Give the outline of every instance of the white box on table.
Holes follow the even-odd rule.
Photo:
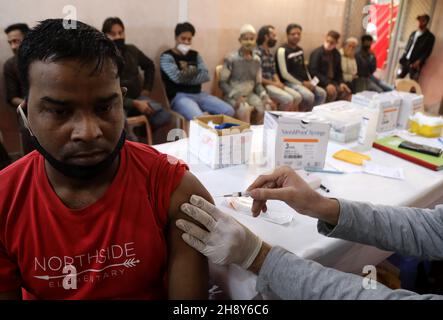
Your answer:
[[[367,91],[363,91],[352,96],[352,102],[360,105],[366,107],[379,109],[379,116],[377,128],[377,132],[384,132],[392,130],[396,128],[402,100],[396,95],[388,92],[384,93],[379,93]]]
[[[330,134],[330,139],[342,143],[346,143],[357,140],[361,124],[361,120],[363,113],[363,107],[347,101],[337,101],[320,105],[314,107],[313,112],[314,113],[327,120],[331,125]]]
[[[208,115],[194,118],[190,123],[189,146],[190,152],[197,156],[199,160],[214,169],[222,168],[234,165],[244,164],[248,163],[251,149],[252,135],[249,124],[228,116],[222,115]],[[208,125],[211,122],[215,124],[230,123],[239,124],[229,129],[223,129],[217,130]]]
[[[308,113],[268,111],[265,114],[263,137],[263,147],[264,157],[267,161],[267,165],[271,167],[275,167],[283,165],[287,165],[295,169],[300,169],[308,167],[319,168],[324,168],[328,141],[329,137],[330,125],[327,121],[312,113]]]
[[[409,117],[413,115],[418,112],[424,112],[424,97],[423,95],[405,92],[400,92],[396,91],[396,94],[400,97],[402,101],[401,103],[401,107],[398,119],[398,127],[404,129],[408,129],[409,125]]]

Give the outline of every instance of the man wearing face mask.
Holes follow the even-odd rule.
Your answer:
[[[221,72],[219,85],[224,94],[225,100],[229,102],[236,110],[236,115],[240,120],[257,124],[263,123],[264,111],[274,109],[275,105],[270,98],[262,84],[262,75],[260,58],[255,51],[256,45],[256,31],[252,25],[246,24],[241,27],[239,41],[241,45],[240,49],[229,54],[225,57],[222,71]]]
[[[356,83],[356,87],[357,91],[369,90],[370,91],[375,91],[379,93],[384,92],[391,91],[394,89],[373,75],[377,68],[377,60],[375,55],[371,48],[373,41],[372,35],[366,34],[361,37],[361,47],[356,54],[356,58],[358,73],[358,77]]]
[[[191,120],[195,117],[201,115],[205,112],[212,114],[224,114],[230,116],[234,116],[234,111],[231,106],[218,98],[202,91],[201,85],[210,80],[207,69],[200,55],[197,51],[191,49],[192,40],[195,34],[195,29],[193,25],[187,22],[176,24],[175,33],[176,46],[162,53],[160,59],[161,75],[166,88],[167,95],[173,110],[183,115],[187,120]]]
[[[109,38],[94,28],[77,20],[75,29],[65,29],[63,19],[49,19],[41,22],[26,35],[18,55],[18,66],[26,97],[18,109],[37,149],[0,172],[0,299],[74,299],[190,299],[207,298],[208,270],[206,258],[181,245],[180,232],[171,227],[180,216],[184,217],[179,208],[195,191],[211,202],[209,194],[183,163],[146,145],[125,140],[123,98],[127,90],[120,83],[123,61],[119,51]]]
[[[341,61],[341,56],[338,50],[336,49],[340,35],[337,31],[330,30],[327,35],[323,45],[312,52],[310,56],[309,67],[311,74],[319,79],[319,85],[327,91],[327,102],[331,102],[337,100],[350,100],[351,96],[351,91],[344,81],[342,72]]]
[[[284,85],[280,80],[277,74],[274,56],[271,52],[271,48],[275,47],[277,41],[277,37],[274,26],[268,25],[263,27],[259,30],[257,38],[258,52],[261,60],[262,76],[262,83],[265,87],[271,99],[278,102],[278,109],[281,111],[298,111],[298,106],[302,100],[302,98],[300,94],[294,90]]]
[[[18,23],[8,26],[5,30],[9,44],[13,53],[13,57],[9,58],[5,63],[3,72],[5,84],[7,102],[13,107],[17,108],[19,104],[23,102],[24,98],[24,91],[19,78],[17,63],[17,56],[19,48],[26,34],[29,30],[28,24]],[[22,147],[22,150],[25,155],[34,150],[34,149],[30,141],[30,137],[28,132],[19,118],[18,120],[19,124]]]
[[[122,21],[117,17],[106,18],[103,24],[102,30],[116,45],[123,57],[124,61],[124,65],[121,77],[121,85],[128,89],[127,93],[124,99],[124,107],[128,117],[135,116],[142,114],[148,118],[150,123],[153,128],[154,142],[161,143],[166,141],[167,132],[172,129],[171,118],[171,114],[158,102],[150,98],[155,76],[155,67],[153,61],[134,45],[125,44],[125,29]],[[143,70],[144,75],[142,84],[139,69]]]

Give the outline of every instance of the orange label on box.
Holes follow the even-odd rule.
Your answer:
[[[287,142],[289,142],[294,143],[292,142],[299,143],[317,143],[320,141],[317,139],[296,139],[286,138],[282,141]]]

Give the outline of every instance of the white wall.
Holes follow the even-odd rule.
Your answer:
[[[342,31],[345,0],[105,0],[42,0],[38,1],[22,0],[0,0],[0,29],[13,23],[24,22],[33,27],[40,19],[65,17],[62,10],[66,4],[74,5],[77,9],[78,19],[100,29],[104,20],[110,16],[119,16],[125,24],[127,42],[136,45],[156,62],[158,72],[158,63],[160,53],[174,44],[174,28],[180,16],[185,17],[196,27],[197,32],[193,45],[202,55],[212,75],[217,64],[221,63],[225,54],[238,47],[238,32],[243,23],[251,23],[258,29],[267,23],[276,26],[281,41],[285,41],[285,29],[287,24],[295,22],[301,24],[304,29],[302,44],[307,52],[320,45],[326,32],[331,29]],[[4,90],[0,90],[0,128],[6,140],[6,146],[9,152],[18,151],[18,140],[15,113],[4,101]],[[6,39],[6,34],[0,32],[0,66],[11,54]],[[159,97],[158,87],[154,86],[154,96]],[[212,83],[204,85],[205,90],[210,90]],[[2,77],[0,77],[0,85],[3,89]]]

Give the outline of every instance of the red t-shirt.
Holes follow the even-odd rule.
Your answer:
[[[118,172],[105,194],[95,203],[81,210],[73,210],[66,207],[53,190],[45,173],[44,159],[38,152],[33,152],[0,172],[0,292],[7,292],[22,286],[25,299],[167,299],[167,248],[164,231],[167,221],[171,194],[179,184],[187,168],[184,164],[145,145],[126,141],[122,150]]]

